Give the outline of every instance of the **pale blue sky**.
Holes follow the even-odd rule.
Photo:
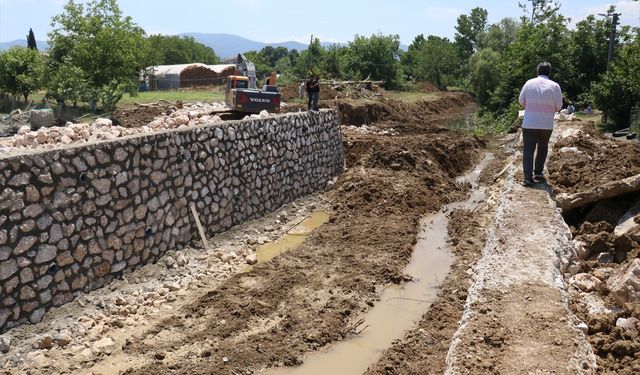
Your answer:
[[[120,8],[149,33],[175,34],[185,32],[222,33],[234,34],[262,42],[276,42],[290,40],[307,42],[311,33],[328,42],[345,42],[353,39],[354,34],[367,35],[379,32],[386,34],[399,34],[402,42],[408,44],[419,34],[453,37],[457,17],[477,6],[488,9],[490,22],[495,22],[504,17],[520,17],[522,13],[516,0],[489,0],[483,1],[457,0],[371,0],[367,1],[329,0],[306,1],[302,0],[219,0],[206,1],[188,0],[173,1],[165,0],[119,0]],[[67,0],[0,0],[0,42],[24,38],[32,26],[38,40],[45,40],[50,28],[51,17],[61,12]],[[629,0],[562,0],[561,13],[576,20],[583,19],[587,14],[605,11],[610,4],[615,4],[623,14],[622,23],[638,27],[640,23],[640,3]]]

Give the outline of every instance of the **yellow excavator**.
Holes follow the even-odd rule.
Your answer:
[[[271,112],[280,112],[281,96],[276,83],[275,72],[270,75],[266,83],[261,90],[257,88],[257,81],[255,69],[255,65],[240,53],[237,58],[236,67],[236,75],[229,76],[226,83],[225,92],[225,101],[230,110],[235,112],[250,113],[259,113],[264,110]]]

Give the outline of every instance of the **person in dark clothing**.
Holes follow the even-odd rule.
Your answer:
[[[316,75],[312,75],[306,84],[306,88],[308,100],[308,110],[311,110],[313,108],[314,111],[318,111],[318,102],[320,89],[319,82],[319,78],[317,74]]]

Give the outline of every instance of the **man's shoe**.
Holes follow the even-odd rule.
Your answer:
[[[533,177],[533,181],[537,182],[542,183],[546,182],[546,178],[541,174],[537,175],[534,175]]]
[[[522,182],[522,186],[527,187],[533,186],[536,183],[530,178],[524,178]]]

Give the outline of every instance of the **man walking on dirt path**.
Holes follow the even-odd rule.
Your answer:
[[[527,81],[523,87],[519,97],[519,102],[525,109],[525,113],[522,128],[524,150],[523,157],[524,186],[531,186],[536,182],[545,182],[543,171],[548,152],[548,145],[553,129],[555,113],[562,109],[563,100],[560,86],[549,78],[551,73],[551,63],[543,62],[537,66],[537,77]]]
[[[313,108],[314,111],[318,111],[318,102],[320,89],[319,84],[319,78],[317,74],[311,74],[309,79],[306,84],[306,88],[308,99],[308,110],[311,110]]]

